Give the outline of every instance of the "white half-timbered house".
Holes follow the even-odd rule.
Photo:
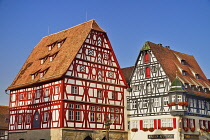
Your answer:
[[[105,123],[107,115],[111,121],[109,136],[117,140],[127,139],[127,134],[125,130],[124,101],[124,91],[127,87],[127,85],[109,40],[105,31],[99,27],[95,20],[91,20],[63,31],[43,37],[42,39],[33,50],[14,80],[7,90],[10,90],[10,119],[9,130],[10,140],[25,139],[36,140],[40,139],[45,140],[53,139],[52,140],[70,139],[79,140],[90,140],[95,139],[100,140],[105,139],[106,132]]]
[[[147,41],[143,46],[136,61],[135,65],[136,66],[122,69],[130,86],[129,90],[129,95],[127,98],[128,124],[130,131],[130,140],[137,140],[141,137],[142,140],[151,139],[175,139],[173,140],[184,139],[188,140],[195,139],[209,139],[210,125],[210,83],[201,69],[193,56],[171,50],[169,46],[164,47],[160,44],[155,44],[151,42]]]

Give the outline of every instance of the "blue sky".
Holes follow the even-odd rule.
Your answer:
[[[9,101],[9,96],[5,94],[5,90],[11,83],[32,50],[41,39],[43,37],[48,35],[48,32],[53,33],[66,29],[94,18],[97,22],[107,33],[118,60],[122,68],[134,65],[140,49],[146,40],[159,44],[160,42],[164,46],[170,46],[173,50],[188,54],[193,55],[196,59],[206,75],[210,79],[210,22],[210,0],[129,0],[81,0],[77,1],[69,0],[0,0],[0,39],[1,43],[0,60],[0,105],[8,105]]]

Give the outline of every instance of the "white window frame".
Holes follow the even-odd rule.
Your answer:
[[[154,98],[154,107],[159,107],[159,98]]]
[[[168,106],[168,101],[169,103],[168,97],[163,97],[163,104],[164,106]]]
[[[71,89],[72,94],[78,94],[78,86],[72,86]]]
[[[182,102],[182,95],[177,95],[177,102]]]
[[[101,99],[102,97],[102,90],[97,90],[97,98]]]
[[[59,86],[55,86],[55,94],[59,94]]]
[[[138,121],[137,120],[133,120],[132,123],[132,128],[138,128]]]
[[[76,111],[76,121],[80,121],[80,117],[81,113],[80,111]]]

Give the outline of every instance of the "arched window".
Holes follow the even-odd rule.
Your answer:
[[[150,68],[148,67],[146,67],[146,75],[145,73],[146,78],[149,78],[150,76]]]
[[[144,62],[147,63],[149,62],[149,54],[147,52],[144,56]]]

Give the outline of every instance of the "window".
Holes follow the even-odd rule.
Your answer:
[[[163,97],[163,105],[166,106],[168,105],[168,97]]]
[[[182,102],[182,95],[177,95],[177,102]]]
[[[117,100],[118,99],[117,94],[119,93],[115,92],[112,92],[111,100],[112,99]]]
[[[147,88],[146,86],[147,92],[147,93],[151,93],[151,84],[149,83],[147,83]]]
[[[184,70],[182,70],[182,75],[185,76],[187,75],[187,72]]]
[[[97,90],[97,96],[100,100],[102,97],[102,90]]]
[[[195,85],[191,85],[191,89],[194,90],[195,90]]]
[[[47,122],[48,118],[48,112],[44,112],[44,119],[43,117],[44,122]]]
[[[164,81],[160,81],[159,84],[160,89],[161,88],[164,87]]]
[[[130,121],[128,121],[128,130],[130,130]]]
[[[23,93],[20,93],[19,98],[19,100],[23,100]]]
[[[143,128],[154,128],[154,120],[143,120]]]
[[[154,98],[154,105],[155,107],[159,107],[159,98]]]
[[[132,121],[132,128],[138,128],[138,121]]]
[[[147,108],[148,106],[148,100],[147,99],[143,99],[143,108]]]
[[[199,79],[199,74],[195,74],[196,79]]]
[[[76,86],[72,86],[71,91],[72,94],[78,94],[78,87]]]
[[[147,63],[149,62],[149,54],[147,52],[144,56],[144,62]]]
[[[92,112],[90,114],[90,120],[91,122],[95,122],[95,114],[96,113]]]
[[[120,115],[116,114],[115,119],[115,123],[119,123],[119,116]]]
[[[101,113],[97,113],[97,122],[101,122]]]
[[[41,91],[40,90],[36,90],[35,95],[36,100],[37,99],[40,98],[40,93]]]
[[[187,127],[188,123],[188,122],[187,118],[183,118],[183,127]]]
[[[76,111],[76,121],[80,121],[80,111]]]
[[[69,110],[69,118],[68,119],[72,121],[73,119],[74,121],[74,111],[73,110]],[[69,104],[69,109],[73,109],[74,108],[74,104]]]
[[[181,60],[181,64],[184,65],[186,64],[186,61],[185,60]]]
[[[161,119],[161,126],[164,127],[173,127],[173,120],[170,118],[164,118],[166,119]]]
[[[55,86],[55,94],[59,94],[59,86]]]
[[[0,130],[0,136],[4,136],[4,130]]]
[[[22,115],[18,115],[18,124],[22,124]]]
[[[81,112],[80,111],[76,111],[76,121],[80,121],[80,114]],[[76,109],[79,110],[80,109],[80,105],[78,104],[76,104]]]
[[[146,78],[149,78],[150,76],[150,68],[148,67],[146,67]]]
[[[82,65],[80,65],[80,72],[81,72],[85,73],[86,71],[86,67]]]
[[[26,117],[26,124],[29,124],[31,119],[31,118],[30,114],[27,114]]]
[[[157,71],[156,66],[152,66],[152,72],[156,73],[155,72]]]
[[[206,93],[207,92],[207,88],[204,88],[204,92]]]
[[[49,89],[47,87],[45,90],[45,97],[48,97],[49,95]]]
[[[137,104],[135,103],[138,101],[134,100],[132,102],[132,108],[135,109],[137,108]]]
[[[106,61],[109,57],[110,56],[106,53],[104,53],[104,58]]]
[[[172,102],[176,102],[176,95],[172,95],[172,99],[171,97],[172,101]]]

